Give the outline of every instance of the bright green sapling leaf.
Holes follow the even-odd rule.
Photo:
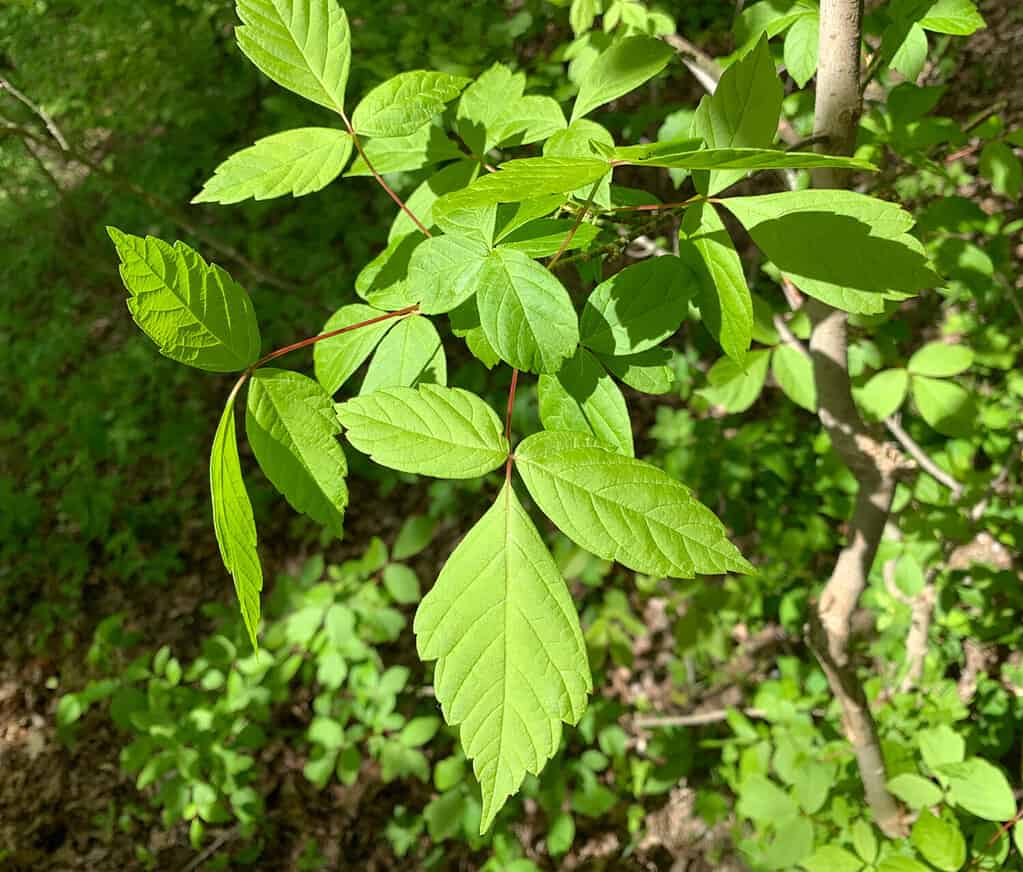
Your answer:
[[[113,227],[106,228],[120,258],[120,275],[129,294],[128,307],[136,323],[158,346],[162,354],[179,362],[212,372],[242,371],[257,360],[260,349],[259,327],[248,294],[220,266],[206,263],[199,254],[180,241],[172,245],[149,235],[144,238],[127,234]]]
[[[489,254],[487,245],[475,239],[452,235],[445,235],[428,238],[416,249],[409,263],[409,284],[411,296],[418,300],[422,311],[427,314],[449,312],[476,293]]]
[[[470,184],[479,172],[480,166],[476,161],[462,160],[444,167],[421,183],[405,201],[408,208],[415,215],[429,228],[434,225],[433,208],[439,198],[446,194],[460,190]],[[403,210],[398,210],[388,235],[388,243],[404,235],[421,232]]]
[[[663,394],[670,390],[674,382],[674,372],[670,364],[672,357],[671,352],[663,348],[653,348],[638,354],[621,356],[600,355],[596,356],[612,374],[621,381],[636,390],[647,394]]]
[[[728,232],[713,206],[707,203],[700,203],[688,209],[683,219],[682,230],[686,237],[680,240],[680,253],[695,269],[699,281],[696,300],[705,325],[727,355],[741,365],[750,346],[754,322],[752,300],[740,259]]]
[[[825,845],[818,849],[808,858],[803,860],[800,865],[807,872],[861,872],[863,865],[860,859],[845,849],[834,845]]]
[[[544,428],[548,430],[576,431],[591,434],[616,451],[629,456],[634,455],[631,421],[624,397],[620,390],[595,357],[581,346],[572,358],[563,363],[556,375],[540,375],[538,387],[539,414]]]
[[[811,412],[815,412],[817,407],[816,390],[812,363],[808,355],[791,345],[784,344],[777,347],[772,354],[771,363],[772,373],[780,388],[794,403]]]
[[[620,356],[638,353],[654,347],[677,331],[688,312],[688,302],[698,288],[698,276],[689,263],[671,255],[649,258],[624,268],[596,287],[585,304],[580,319],[580,342],[597,353]]]
[[[725,528],[711,512],[694,498],[689,490],[657,467],[616,453],[589,434],[547,431],[530,435],[517,446],[515,453],[517,468],[535,502],[568,537],[602,559],[615,560],[636,571],[655,576],[688,578],[696,574],[754,571],[727,538]]]
[[[967,36],[986,26],[985,22],[972,0],[937,0],[926,13],[919,23],[922,28],[935,32],[960,36]]]
[[[574,219],[551,219],[536,220],[522,226],[503,237],[500,244],[504,248],[511,248],[522,252],[532,259],[554,255],[561,247],[576,223]],[[594,224],[583,222],[578,227],[564,250],[584,249],[590,245],[600,233],[600,228]]]
[[[408,136],[427,124],[447,103],[455,98],[469,82],[467,78],[440,72],[418,70],[400,73],[371,90],[356,107],[352,116],[352,125],[357,134],[375,137],[401,137]]]
[[[543,154],[548,157],[607,157],[606,150],[614,148],[614,138],[602,125],[587,119],[576,119],[569,127],[554,134],[544,143]],[[601,208],[608,208],[612,205],[610,190],[611,178],[610,174],[601,180],[593,197],[594,204]],[[592,191],[592,184],[588,184],[572,192],[576,199],[584,200]]]
[[[885,299],[901,300],[939,282],[918,240],[908,233],[914,222],[912,216],[897,205],[850,191],[821,189],[783,192],[769,195],[727,198],[720,203],[737,217],[763,252],[804,292],[835,307],[861,314],[882,313]]]
[[[914,846],[928,862],[943,872],[957,872],[966,861],[966,843],[957,823],[935,816],[925,808],[920,814],[912,828],[911,839]]]
[[[633,36],[616,42],[598,56],[588,68],[582,79],[571,117],[572,122],[584,116],[594,109],[634,90],[662,70],[676,52],[662,40],[644,36]]]
[[[584,642],[574,604],[551,556],[515,494],[511,483],[506,482],[495,503],[459,544],[417,610],[414,626],[420,658],[437,661],[433,684],[447,723],[459,727],[462,747],[472,762],[484,796],[480,833],[488,830],[502,806],[519,788],[526,773],[538,774],[559,747],[563,722],[573,724],[581,718],[592,683]]]
[[[971,432],[975,424],[975,405],[969,392],[953,382],[921,376],[912,376],[911,381],[911,391],[916,408],[927,423],[940,433],[950,436],[965,436]]]
[[[910,374],[940,378],[954,376],[966,371],[973,363],[973,351],[968,347],[956,344],[952,345],[941,342],[931,342],[916,351],[910,358],[907,367]]]
[[[977,757],[971,757],[962,762],[947,763],[939,767],[938,772],[948,780],[949,798],[962,809],[984,820],[1000,822],[1010,820],[1017,812],[1015,797],[1006,777],[1000,769],[987,761]]]
[[[352,151],[352,139],[346,132],[329,128],[300,128],[272,135],[259,140],[252,146],[237,152],[218,166],[199,194],[193,198],[192,203],[213,202],[224,204],[236,203],[249,198],[263,200],[290,194],[296,197],[321,190],[341,173]]]
[[[411,257],[415,251],[426,239],[420,231],[416,230],[408,235],[396,237],[389,242],[386,248],[363,268],[356,277],[355,290],[360,297],[373,306],[386,310],[402,309],[415,302],[407,280]]]
[[[926,33],[918,24],[914,23],[908,30],[904,39],[892,56],[890,63],[890,67],[896,70],[910,82],[916,81],[923,69],[926,62],[928,50],[928,41]]]
[[[490,344],[486,337],[480,324],[477,302],[475,298],[470,298],[449,313],[452,331],[456,336],[464,338],[471,353],[490,370],[500,361],[500,357]]]
[[[237,12],[244,25],[235,29],[236,38],[243,53],[268,77],[289,90],[342,115],[351,57],[351,41],[349,25],[345,12],[334,0],[237,0]]]
[[[794,22],[786,35],[784,43],[784,60],[787,71],[800,88],[804,88],[816,72],[818,60],[819,40],[819,15],[804,15]]]
[[[568,292],[552,273],[520,251],[498,248],[489,257],[480,278],[480,288],[476,297],[481,326],[488,341],[501,358],[517,369],[540,373],[557,371],[564,359],[572,355],[579,341],[578,320]]]
[[[263,579],[257,549],[257,536],[252,508],[242,477],[237,446],[233,392],[226,405],[214,438],[210,460],[210,482],[215,533],[224,565],[233,578],[242,616],[254,649],[258,648],[256,636],[260,618],[260,595]]]
[[[416,170],[434,163],[450,160],[458,160],[464,156],[452,140],[447,137],[441,127],[434,125],[425,125],[408,136],[372,138],[362,143],[363,150],[375,169],[382,174]],[[365,160],[359,154],[345,174],[346,177],[367,176],[372,175]]]
[[[816,14],[816,4],[805,0],[791,3],[786,0],[763,0],[746,6],[735,20],[733,30],[738,48],[736,54],[741,58],[755,47],[765,33],[769,39],[780,34],[802,18]]]
[[[313,347],[315,378],[331,396],[348,380],[369,356],[386,333],[394,326],[396,319],[387,319],[319,342]],[[361,304],[352,304],[342,307],[325,323],[321,332],[325,333],[370,320],[383,314],[380,310]]]
[[[707,375],[709,386],[698,392],[711,403],[722,407],[729,413],[738,413],[746,411],[756,400],[762,391],[771,357],[771,352],[766,350],[755,350],[748,353],[742,367],[730,358],[721,358],[712,366]]]
[[[811,152],[785,151],[769,148],[700,148],[698,143],[684,150],[675,150],[659,142],[648,146],[636,146],[622,147],[615,149],[615,159],[638,166],[648,166],[696,170],[708,170],[741,169],[745,171],[768,169],[828,168],[876,171],[877,167],[865,160],[839,156],[822,155]]]
[[[443,478],[472,478],[485,474],[504,463],[509,449],[497,414],[476,395],[461,389],[423,383],[416,389],[405,387],[386,387],[337,405],[337,414],[346,432],[346,437],[353,446],[384,466],[401,471]]]
[[[781,109],[783,87],[771,58],[767,37],[763,36],[751,53],[725,70],[714,93],[703,97],[694,116],[692,135],[701,137],[709,148],[768,147],[774,140]],[[719,170],[710,172],[705,183],[698,179],[698,190],[712,196],[745,176],[744,170]]]
[[[890,792],[913,809],[919,809],[939,804],[943,795],[941,790],[934,782],[915,773],[908,772],[899,774],[888,781],[887,786]]]
[[[909,377],[905,369],[898,368],[883,371],[876,374],[862,387],[853,391],[855,399],[867,416],[875,420],[882,420],[893,414],[902,404],[908,391]]]
[[[463,190],[446,195],[444,199],[461,207],[486,206],[501,203],[510,203],[557,194],[567,194],[595,183],[611,173],[611,167],[608,161],[596,158],[579,157],[575,158],[544,157],[513,160],[501,164],[497,171],[481,177]]]
[[[439,334],[430,320],[422,316],[412,315],[401,319],[387,334],[377,347],[360,388],[359,395],[365,395],[384,387],[403,386],[409,387],[422,383],[432,383],[445,384],[447,379],[446,358]]]

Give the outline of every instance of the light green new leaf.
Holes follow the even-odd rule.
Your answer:
[[[758,398],[763,388],[772,352],[764,350],[755,350],[748,353],[745,359],[745,369],[729,358],[721,358],[712,366],[707,375],[709,387],[700,390],[699,394],[715,405],[721,406],[729,413],[738,413],[746,411]]]
[[[417,388],[387,387],[336,406],[337,415],[346,431],[346,437],[353,446],[384,466],[401,471],[444,478],[471,478],[483,475],[505,462],[509,450],[499,417],[481,398],[465,390],[424,383]]]
[[[579,93],[573,106],[572,121],[584,116],[597,107],[624,95],[637,88],[662,70],[674,54],[674,50],[663,41],[647,36],[633,36],[616,42],[600,54],[587,69],[580,83]]]
[[[488,143],[492,140],[494,144],[487,147],[506,147],[526,145],[546,139],[557,132],[566,128],[566,122],[560,105],[551,97],[544,95],[526,95],[515,101],[502,112],[488,129]]]
[[[448,724],[459,726],[462,748],[472,761],[484,797],[480,833],[487,831],[507,798],[518,790],[526,773],[538,774],[558,749],[563,722],[574,725],[582,715],[592,685],[586,651],[575,607],[556,565],[509,483],[505,484],[495,503],[459,544],[417,610],[414,625],[419,655],[423,660],[437,660],[433,686]]]
[[[260,617],[260,596],[263,580],[257,549],[257,536],[252,508],[242,477],[237,445],[232,393],[224,410],[214,438],[210,460],[210,482],[215,533],[224,565],[233,578],[242,616],[254,649],[258,648],[256,638]]]
[[[363,268],[355,278],[355,292],[370,305],[390,311],[406,308],[415,302],[409,285],[408,274],[411,257],[416,250],[426,239],[420,231],[416,231],[391,239],[386,248]]]
[[[817,13],[816,4],[810,0],[799,0],[795,4],[785,0],[767,0],[746,5],[734,22],[733,27],[737,48],[736,53],[739,57],[743,57],[756,46],[764,33],[770,39],[783,32],[801,18]]]
[[[489,343],[502,359],[517,369],[538,373],[557,371],[564,359],[572,355],[579,341],[579,333],[577,316],[567,291],[554,275],[522,252],[511,249],[498,248],[491,253],[480,277],[480,288],[476,297],[481,326]]]
[[[455,335],[464,339],[471,353],[489,369],[493,368],[496,364],[500,362],[500,358],[487,339],[480,324],[478,309],[475,298],[471,298],[449,313],[452,331]]]
[[[401,137],[383,137],[370,139],[362,143],[363,150],[375,169],[382,174],[416,170],[433,163],[461,159],[463,155],[455,144],[444,133],[442,128],[434,125],[425,125],[409,135]],[[365,160],[359,155],[345,174],[345,177],[370,176],[371,172]]]
[[[548,430],[574,431],[591,434],[616,451],[628,456],[634,455],[631,421],[624,397],[620,390],[595,357],[584,348],[578,348],[574,356],[565,362],[555,375],[540,375],[538,387],[539,415],[544,428]]]
[[[911,833],[911,840],[914,846],[927,861],[943,872],[957,872],[966,861],[966,843],[958,824],[938,817],[924,808],[914,824]]]
[[[663,394],[670,390],[674,382],[674,372],[670,364],[672,357],[671,352],[663,348],[653,348],[639,354],[623,356],[597,355],[608,371],[624,383],[636,390],[650,394]]]
[[[686,487],[652,465],[616,453],[588,434],[546,431],[530,435],[517,446],[515,453],[517,468],[535,502],[564,534],[602,559],[615,560],[636,571],[655,576],[689,578],[694,573],[754,572],[727,538],[725,528],[709,509],[700,504]]]
[[[427,314],[436,314],[451,311],[474,294],[480,285],[481,275],[487,263],[488,249],[485,244],[473,239],[451,235],[428,238],[416,249],[409,263],[409,290],[412,297],[419,301],[422,311]]]
[[[352,116],[352,125],[357,134],[376,137],[401,137],[410,135],[425,125],[452,100],[457,96],[470,80],[464,77],[438,72],[418,70],[400,73],[371,90],[356,107]]]
[[[667,160],[679,155],[690,155],[703,148],[703,140],[698,137],[692,137],[687,134],[657,141],[627,146],[615,146],[612,139],[608,144],[613,147],[612,159],[626,161],[632,163],[650,163],[656,160]],[[693,114],[689,112],[689,125]],[[678,120],[673,120],[672,129]],[[684,129],[688,131],[688,124]]]
[[[864,867],[862,861],[852,853],[835,845],[824,845],[816,850],[813,855],[801,862],[800,866],[808,872],[861,872]]]
[[[957,344],[952,345],[941,342],[931,342],[916,351],[911,357],[907,365],[908,370],[911,374],[938,378],[955,376],[969,369],[973,362],[974,354],[970,348]]]
[[[819,15],[805,15],[795,21],[786,35],[784,43],[784,60],[787,71],[800,88],[803,89],[816,72],[818,62],[819,40]]]
[[[696,170],[711,170],[740,169],[747,171],[769,169],[828,168],[876,171],[877,167],[867,161],[855,158],[817,154],[812,152],[784,151],[768,148],[694,148],[682,151],[675,151],[664,148],[637,146],[616,149],[616,158],[638,166],[649,166]],[[634,148],[634,158],[620,155]]]
[[[329,394],[315,381],[297,372],[264,367],[255,371],[251,378],[247,404],[246,434],[256,458],[267,477],[295,510],[307,515],[340,537],[345,508],[348,502],[348,491],[345,481],[347,462],[337,437],[341,431]]]
[[[237,0],[237,12],[244,25],[234,30],[240,48],[261,71],[278,84],[316,103],[343,114],[343,104],[351,57],[351,41],[349,25],[344,11],[335,0]]]
[[[926,62],[929,47],[926,32],[915,22],[909,29],[905,38],[893,55],[889,66],[898,71],[909,82],[916,82]]]
[[[912,216],[897,205],[847,190],[819,190],[786,191],[769,195],[727,198],[720,203],[739,219],[763,252],[804,292],[831,305],[857,314],[875,314],[883,311],[885,299],[901,300],[938,282],[919,241],[908,233],[914,222]]]
[[[397,319],[391,318],[344,333],[315,344],[313,349],[314,369],[317,380],[328,394],[334,395],[369,356],[387,332],[394,326]],[[370,306],[359,304],[349,304],[338,309],[324,325],[320,333],[326,333],[379,317],[383,312]]]
[[[206,263],[199,254],[180,241],[172,245],[151,236],[143,238],[125,233],[113,227],[106,228],[120,258],[120,275],[129,294],[128,307],[135,322],[156,344],[164,355],[179,362],[211,372],[242,371],[257,360],[260,349],[259,327],[248,294],[220,266]]]
[[[918,24],[924,29],[946,34],[962,36],[967,36],[982,28],[986,27],[985,21],[972,0],[937,0]]]
[[[556,219],[552,218],[533,221],[520,227],[502,238],[501,246],[521,251],[531,258],[539,258],[553,255],[558,251],[577,223],[572,219]],[[584,222],[578,225],[564,251],[587,248],[596,238],[601,229],[595,224]]]
[[[920,775],[910,772],[906,772],[898,775],[889,780],[887,784],[888,790],[895,796],[913,809],[919,809],[929,806],[937,805],[942,800],[942,791],[934,782]]]
[[[903,369],[897,368],[880,372],[873,376],[862,388],[854,389],[854,397],[867,416],[875,420],[882,420],[893,414],[902,404],[908,391],[909,381],[908,373]]]
[[[410,387],[422,383],[446,384],[447,374],[446,359],[439,334],[429,319],[415,314],[401,319],[387,334],[377,347],[360,388],[359,395],[365,395],[381,388],[400,386]]]
[[[714,94],[702,97],[693,120],[692,135],[701,137],[709,148],[753,147],[758,148],[770,146],[775,137],[784,91],[770,55],[767,37],[763,36],[753,51],[724,71]],[[744,170],[711,171],[705,185],[698,179],[698,190],[712,196],[745,176]]]
[[[688,301],[698,289],[698,277],[694,269],[679,258],[670,255],[650,258],[626,267],[596,287],[585,304],[580,321],[580,341],[595,352],[611,355],[627,355],[642,352],[657,345],[677,331],[688,312]]]
[[[914,402],[921,415],[928,424],[940,433],[950,436],[966,436],[972,431],[975,424],[975,404],[969,392],[953,382],[921,376],[911,376],[911,390]]]
[[[439,198],[444,195],[462,189],[475,179],[480,167],[479,162],[464,160],[445,166],[420,184],[405,201],[408,208],[415,215],[429,228],[433,226],[433,208]],[[421,233],[417,227],[403,210],[398,210],[388,234],[389,243],[402,236],[412,233]]]
[[[816,389],[812,363],[808,355],[788,344],[777,346],[772,354],[771,365],[772,373],[782,391],[795,403],[808,411],[815,412],[817,406]]]
[[[230,204],[250,198],[264,200],[290,194],[296,197],[321,190],[341,173],[352,151],[352,141],[349,133],[329,128],[300,128],[272,135],[259,140],[252,146],[236,153],[218,166],[199,194],[193,199],[192,203],[211,202]]]
[[[567,194],[594,183],[611,173],[609,161],[596,158],[543,157],[514,160],[501,164],[498,171],[479,178],[465,189],[445,196],[445,200],[456,203],[460,208],[486,206],[501,203],[510,203],[557,194]]]
[[[606,157],[597,148],[614,149],[614,139],[608,130],[599,124],[587,119],[576,119],[565,130],[557,132],[544,143],[543,154],[549,157]],[[594,204],[601,208],[610,208],[612,204],[610,193],[611,174],[607,175],[598,185],[597,190],[593,197]],[[592,183],[572,192],[576,199],[585,200],[592,190]]]
[[[998,822],[1010,820],[1017,812],[1015,797],[1006,777],[1000,769],[982,758],[972,757],[962,762],[943,764],[937,771],[948,780],[948,797],[958,806],[981,819]]]
[[[704,324],[726,354],[738,363],[742,363],[750,346],[754,324],[753,304],[740,259],[729,234],[720,217],[710,204],[702,203],[689,208],[683,220],[682,231],[686,237],[680,241],[679,254],[695,267],[699,281],[696,299]]]

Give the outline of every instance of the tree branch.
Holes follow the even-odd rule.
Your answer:
[[[897,476],[905,464],[899,452],[870,431],[862,420],[852,398],[847,355],[847,315],[811,298],[804,304],[813,324],[810,347],[821,420],[838,454],[859,482],[854,512],[848,528],[848,545],[842,550],[816,607],[810,610],[808,639],[842,708],[844,730],[854,750],[865,795],[880,829],[891,836],[905,832],[897,803],[887,789],[885,768],[876,726],[849,651],[850,622],[863,590],[890,512]],[[822,0],[814,136],[823,138],[817,150],[837,154],[850,154],[854,146],[861,103],[860,82],[861,0]],[[844,187],[848,174],[822,168],[812,173],[815,187]]]
[[[888,430],[914,459],[922,469],[950,490],[954,499],[958,499],[962,494],[963,486],[954,478],[937,465],[904,429],[896,416],[889,416],[884,422]]]

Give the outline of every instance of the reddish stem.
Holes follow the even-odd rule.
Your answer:
[[[390,197],[426,237],[431,237],[432,235],[425,225],[421,222],[394,190],[390,187],[374,167],[363,149],[359,138],[346,115],[342,113],[342,118],[352,139],[354,145],[358,153],[377,182]]]
[[[418,309],[418,303],[410,306],[334,330],[308,338],[273,351],[260,359],[250,367],[247,373],[275,359],[297,350],[344,333],[350,332],[382,321],[415,313]]]
[[[509,444],[509,453],[506,465],[506,481],[510,481],[513,461],[513,454],[511,450],[511,421],[519,371],[515,368],[513,368],[507,403],[505,429],[505,436],[506,440]]]
[[[547,265],[547,270],[552,271],[555,265],[568,247],[579,228],[591,205],[596,193],[601,180],[599,178],[594,184],[585,203],[580,210],[575,222],[552,259]]]
[[[706,198],[702,195],[697,195],[684,201],[676,202],[630,206],[615,207],[611,209],[600,211],[607,212],[612,212],[635,211],[639,212],[656,211],[687,207]]]

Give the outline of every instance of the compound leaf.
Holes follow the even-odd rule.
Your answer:
[[[272,135],[259,140],[253,145],[236,153],[220,164],[192,202],[235,203],[249,198],[263,200],[290,194],[296,197],[319,191],[339,175],[351,154],[352,142],[349,133],[329,128],[300,128]]]
[[[267,477],[295,510],[307,515],[340,537],[348,495],[345,479],[347,464],[343,450],[337,438],[341,430],[329,395],[319,383],[299,373],[266,367],[255,370],[251,378],[247,404],[246,434],[257,460]]]
[[[317,343],[313,348],[314,370],[317,380],[328,394],[335,394],[369,356],[386,333],[394,326],[396,319],[390,318],[347,332]],[[338,309],[325,324],[321,332],[326,333],[379,317],[383,312],[370,306],[361,304],[349,304]]]
[[[481,177],[463,190],[446,195],[444,199],[461,207],[486,206],[502,203],[511,203],[556,194],[567,194],[601,180],[612,171],[608,160],[584,157],[542,157],[513,160],[501,164],[497,171]]]
[[[402,471],[444,478],[469,478],[481,476],[503,464],[508,454],[508,444],[503,434],[501,422],[494,411],[479,397],[465,390],[424,383],[417,388],[387,387],[337,405],[337,414],[346,431],[346,437],[353,446],[384,466]]]
[[[481,274],[487,263],[488,247],[480,241],[460,236],[445,235],[432,237],[424,241],[414,252],[409,263],[409,282],[410,294],[419,301],[422,311],[427,314],[436,314],[451,311],[474,294],[479,286]]]
[[[351,36],[346,14],[335,0],[237,0],[237,12],[244,25],[235,29],[236,38],[243,53],[265,74],[280,85],[316,103],[339,113],[343,113],[343,104],[351,58]]]
[[[653,465],[618,454],[588,434],[546,431],[528,436],[515,450],[516,465],[533,499],[563,533],[582,547],[604,559],[615,560],[636,571],[655,576],[688,578],[697,573],[753,572],[752,568],[727,539],[725,528],[709,509],[698,502],[687,488]]]
[[[236,428],[232,393],[224,410],[214,438],[210,460],[210,481],[214,527],[224,565],[233,578],[242,616],[254,649],[257,649],[256,634],[260,618],[260,596],[263,578],[257,550],[257,536],[252,508],[242,477],[236,438]]]
[[[357,105],[352,116],[352,126],[358,134],[376,137],[398,137],[409,136],[428,123],[446,104],[457,96],[470,80],[464,77],[440,72],[418,70],[400,73],[372,89]]]
[[[598,107],[634,90],[663,69],[674,54],[674,50],[664,42],[655,38],[643,36],[635,36],[626,38],[613,44],[599,55],[588,68],[582,79],[571,117],[573,122]]]
[[[120,275],[129,294],[128,307],[136,323],[158,346],[162,354],[179,362],[212,372],[242,371],[257,360],[260,348],[259,329],[248,294],[220,266],[206,263],[199,254],[180,241],[172,245],[151,236],[139,237],[106,227],[121,260]]]
[[[472,761],[483,795],[481,833],[488,829],[507,798],[518,790],[526,773],[538,774],[559,747],[563,722],[573,724],[581,717],[592,685],[586,651],[575,607],[554,561],[516,495],[510,482],[506,482],[495,503],[459,544],[417,610],[414,626],[420,658],[437,661],[433,684],[447,723],[459,726],[462,748]]]
[[[447,376],[446,359],[440,337],[434,325],[425,317],[414,315],[402,319],[390,330],[377,347],[360,388],[359,395],[366,395],[380,388],[398,386],[413,386],[423,382],[445,384]]]

